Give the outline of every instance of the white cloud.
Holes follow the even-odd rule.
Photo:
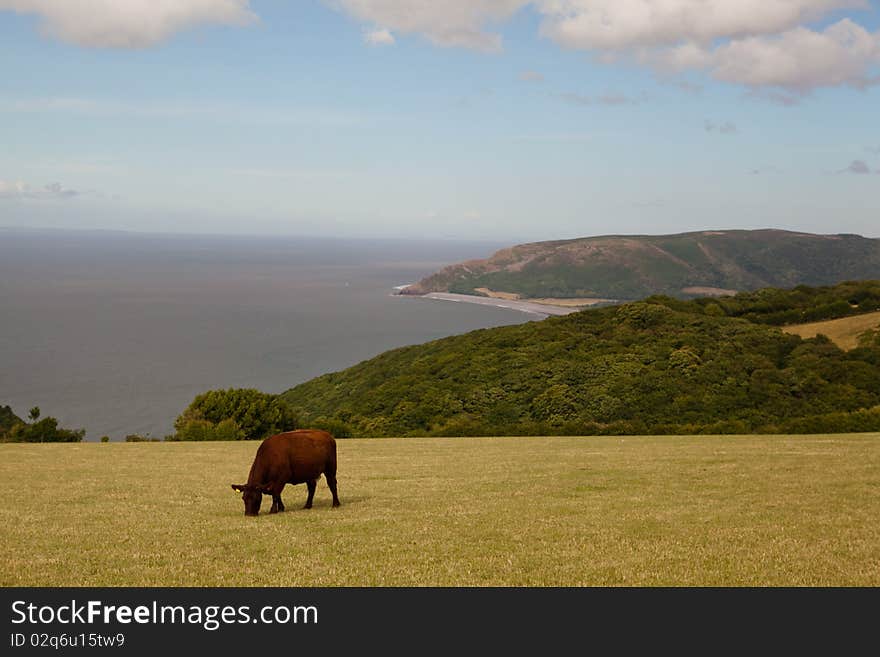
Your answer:
[[[400,35],[420,35],[438,46],[497,51],[503,46],[499,26],[528,6],[542,19],[540,33],[562,47],[593,52],[603,63],[623,58],[668,73],[701,72],[717,80],[749,87],[754,96],[791,104],[815,88],[830,86],[864,87],[880,82],[880,32],[870,32],[849,17],[818,29],[815,25],[843,10],[872,9],[869,0],[323,0],[327,4],[365,24],[364,41],[371,46],[392,45]],[[180,31],[202,24],[246,25],[257,20],[248,0],[0,0],[0,9],[40,15],[44,32],[66,41],[85,46],[132,48],[153,45]]]
[[[0,180],[0,199],[12,199],[16,200],[31,199],[69,199],[81,194],[78,191],[66,188],[57,182],[48,184],[40,188],[34,188],[28,184],[20,181],[13,182]]]
[[[548,17],[541,32],[565,47],[594,51],[606,58],[628,56],[639,62],[665,71],[682,72],[701,69],[717,80],[759,88],[779,89],[803,95],[818,87],[847,85],[862,88],[879,80],[871,75],[880,63],[880,33],[870,33],[847,17],[818,32],[801,25],[835,10],[869,6],[861,0],[547,0],[541,4]],[[795,101],[788,95],[786,105]]]
[[[529,5],[542,17],[541,34],[564,48],[591,51],[605,62],[623,58],[666,72],[701,71],[718,80],[770,91],[769,95],[755,94],[789,104],[817,87],[847,85],[861,88],[879,81],[875,73],[880,64],[880,32],[873,34],[847,17],[819,31],[808,26],[841,10],[871,9],[868,0],[444,0],[326,0],[355,18],[389,30],[424,36],[437,45],[497,51],[501,46],[501,35],[488,29]]]
[[[800,27],[772,37],[751,37],[721,46],[712,54],[711,73],[715,79],[757,87],[774,87],[796,92],[806,92],[817,87],[847,85],[862,88],[878,81],[869,75],[874,65],[880,63],[880,33],[872,34],[848,19],[843,19],[819,33]]]
[[[368,45],[377,46],[395,45],[395,39],[392,33],[387,29],[376,29],[374,30],[367,30],[364,34],[364,40]]]
[[[719,38],[737,38],[778,33],[819,18],[833,10],[868,7],[866,0],[537,0],[536,5],[546,18],[541,32],[568,48],[607,51],[629,51],[634,49],[676,45],[685,42],[708,44]]]
[[[377,26],[382,29],[402,34],[420,34],[436,45],[447,47],[461,47],[486,51],[497,51],[501,49],[502,42],[500,34],[486,30],[486,26],[506,20],[527,4],[528,0],[326,0],[329,4],[338,8],[357,19]]]
[[[142,48],[161,42],[177,32],[201,24],[246,25],[258,20],[249,7],[249,0],[0,0],[0,11],[9,10],[25,14],[36,14],[42,18],[41,27],[46,34],[67,42],[86,47]]]

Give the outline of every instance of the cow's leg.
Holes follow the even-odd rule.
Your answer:
[[[283,512],[285,509],[280,493],[272,493],[273,503],[269,513],[275,514],[273,513]]]
[[[335,474],[325,473],[325,477],[329,488],[332,494],[333,500],[332,506],[336,507],[340,506],[340,503],[337,492],[337,484]]]
[[[308,495],[307,500],[304,507],[306,509],[311,509],[312,507],[314,494],[315,494],[317,483],[317,479],[313,479],[306,482],[307,487],[308,491]]]

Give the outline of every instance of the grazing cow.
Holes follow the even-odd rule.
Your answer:
[[[308,497],[304,508],[311,508],[318,479],[323,473],[333,497],[333,508],[340,505],[337,493],[336,478],[337,460],[335,439],[328,432],[319,430],[297,430],[274,435],[264,440],[258,449],[246,484],[232,484],[233,490],[241,492],[246,516],[258,516],[263,494],[272,495],[273,501],[270,514],[286,510],[281,498],[281,492],[287,483],[294,484],[307,483]]]

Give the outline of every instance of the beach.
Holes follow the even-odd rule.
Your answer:
[[[582,310],[584,307],[568,307],[556,306],[529,301],[495,298],[452,293],[431,292],[420,296],[427,299],[474,304],[514,310],[535,315],[537,320],[552,316],[567,315]]]
[[[551,316],[562,316],[583,310],[590,307],[618,303],[617,300],[593,298],[572,299],[556,298],[522,299],[517,294],[496,292],[483,288],[477,288],[485,296],[443,292],[431,292],[420,295],[416,294],[408,295],[402,292],[414,284],[404,284],[393,287],[393,296],[407,296],[411,298],[422,298],[495,307],[527,313],[535,316],[535,319],[542,319]]]

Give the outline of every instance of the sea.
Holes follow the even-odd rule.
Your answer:
[[[253,388],[277,394],[321,374],[338,371],[390,349],[478,329],[527,322],[536,316],[508,309],[395,295],[393,288],[413,282],[451,263],[487,256],[510,243],[439,240],[363,239],[147,234],[106,231],[0,229],[0,405],[10,405],[21,418],[35,405],[66,428],[86,430],[86,440],[122,440],[131,433],[159,439],[172,432],[174,420],[199,393],[215,388]]]

